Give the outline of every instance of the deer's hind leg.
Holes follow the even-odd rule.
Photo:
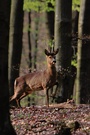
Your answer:
[[[19,98],[23,95],[23,89],[18,90],[20,89],[16,89],[14,95],[11,97],[9,102],[12,103],[16,101],[16,105],[15,106],[21,107],[19,102]]]
[[[11,97],[10,98],[9,102],[11,107],[17,107],[18,106],[17,95],[15,94]]]
[[[11,96],[9,101],[10,103],[15,100],[16,100],[17,96],[16,92],[12,97]]]
[[[20,107],[21,106],[20,103],[21,100],[29,94],[33,93],[32,92],[32,91],[27,92],[29,91],[27,91],[22,94],[24,95],[20,95],[22,96],[18,99],[18,103]]]
[[[20,103],[21,99],[22,99],[28,95],[28,94],[24,92],[22,96],[19,98],[17,103],[19,104],[17,105],[21,107]]]

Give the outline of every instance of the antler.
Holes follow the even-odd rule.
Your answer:
[[[53,40],[51,45],[48,45],[48,52],[54,54],[56,53],[55,48],[55,44]]]

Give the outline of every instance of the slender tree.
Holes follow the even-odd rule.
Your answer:
[[[29,51],[29,62],[30,60],[29,65],[29,70],[31,73],[32,63],[32,53],[31,55],[32,49],[31,43],[30,34],[31,22],[31,12],[28,12],[28,26],[29,24],[28,31],[28,39]]]
[[[79,103],[90,103],[90,37],[89,39],[90,31],[90,19],[89,15],[90,11],[90,0],[81,0],[80,10],[79,17],[78,34],[79,39],[78,42],[78,49],[77,66],[77,82],[76,97],[76,101],[77,105]]]
[[[21,58],[22,48],[22,41],[23,25],[23,0],[12,0],[11,3],[11,9],[10,24],[10,28],[9,43],[9,73],[10,89],[10,95],[13,95],[13,85],[15,78],[19,76],[19,71]]]
[[[32,68],[32,52],[31,54],[32,50],[31,41],[30,35],[31,21],[31,12],[29,10],[28,15],[28,38],[29,52],[29,72],[31,72]],[[28,97],[27,101],[28,99],[28,106],[30,106],[30,100],[31,100],[29,96]]]
[[[55,12],[53,11],[48,11],[50,12],[46,12],[47,16],[47,24],[48,26],[50,39],[52,39],[53,41],[54,37],[54,20]],[[48,5],[49,8],[54,8],[50,2]]]
[[[34,28],[34,47],[35,45],[34,50],[34,62],[33,66],[34,64],[34,69],[37,69],[37,63],[36,65],[37,59],[37,53],[38,43],[37,45],[38,37],[38,31],[39,17],[39,13],[38,12],[34,12],[34,14],[36,18],[35,17]]]
[[[9,97],[8,80],[8,50],[9,34],[9,23],[10,7],[10,0],[2,0],[4,1],[0,1],[0,135],[16,135],[16,134],[11,124],[9,113]]]
[[[70,98],[69,91],[70,82],[69,80],[69,76],[65,74],[68,74],[70,68],[71,62],[71,27],[72,11],[72,0],[66,1],[68,0],[56,0],[55,15],[55,46],[58,47],[59,47],[59,53],[57,57],[57,66],[59,69],[60,65],[63,71],[64,71],[65,75],[62,80],[62,92],[63,100],[66,101],[68,97],[69,98]],[[61,81],[60,76],[58,80]],[[60,82],[59,83],[60,85]]]

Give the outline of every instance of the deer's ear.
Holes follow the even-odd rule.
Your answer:
[[[49,54],[48,50],[45,49],[45,53],[48,57],[49,55]]]
[[[54,52],[55,56],[59,51],[59,48],[57,48],[58,49]]]

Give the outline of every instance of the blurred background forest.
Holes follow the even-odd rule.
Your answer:
[[[35,72],[38,70],[43,70],[46,66],[46,61],[44,53],[44,49],[52,46],[52,44],[55,45],[55,48],[59,48],[59,52],[57,56],[57,61],[56,65],[57,71],[57,78],[59,85],[57,93],[54,99],[51,98],[51,103],[55,102],[58,103],[67,101],[67,99],[74,99],[76,104],[90,104],[90,14],[90,0],[2,0],[0,3],[0,135],[16,135],[16,134],[11,124],[10,118],[9,107],[9,97],[14,94],[14,80],[19,76],[21,76],[31,72]],[[45,104],[45,95],[44,91],[36,92],[21,101],[21,105],[24,106],[37,105],[41,105]],[[53,92],[55,89],[53,87]]]
[[[19,76],[25,75],[30,72],[34,72],[37,70],[43,70],[46,65],[46,61],[44,53],[44,49],[50,47],[54,42],[55,48],[59,47],[59,53],[57,57],[57,62],[56,66],[59,75],[58,76],[59,86],[58,91],[54,100],[51,99],[51,102],[55,102],[59,103],[73,98],[77,103],[90,103],[90,73],[89,69],[90,65],[90,56],[89,49],[90,51],[89,42],[90,27],[89,18],[89,12],[90,2],[87,0],[80,3],[80,0],[71,0],[68,2],[67,0],[61,1],[63,0],[49,0],[45,1],[33,0],[35,1],[29,0],[12,0],[8,5],[9,13],[5,9],[4,14],[8,14],[5,20],[9,23],[9,35],[7,34],[10,38],[2,42],[2,46],[5,47],[5,51],[1,51],[1,58],[2,60],[8,56],[8,73],[9,92],[11,97],[14,92],[14,80]],[[29,106],[33,104],[38,104],[40,105],[45,104],[45,91],[36,92],[26,98],[21,102],[22,106]],[[4,31],[4,34],[8,32],[8,31]],[[4,56],[3,57],[3,53],[7,53]],[[5,29],[3,25],[2,29]],[[4,40],[3,36],[1,40]],[[10,22],[9,20],[10,17]],[[8,50],[8,55],[7,52]]]

